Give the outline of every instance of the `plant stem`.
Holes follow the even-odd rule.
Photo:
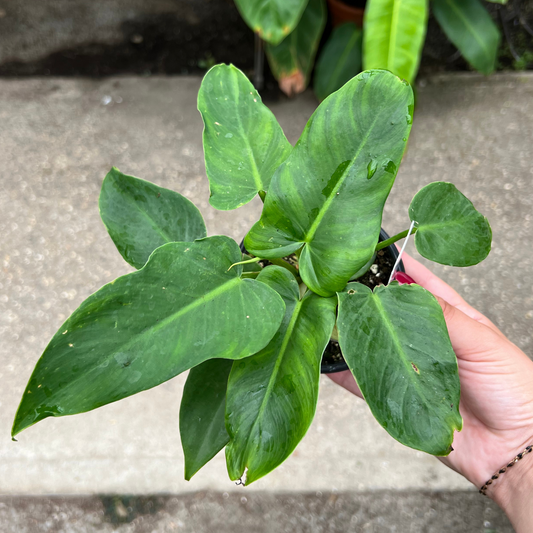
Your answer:
[[[248,278],[255,279],[258,275],[261,272],[243,272],[241,275],[242,278]]]
[[[275,265],[285,268],[290,271],[293,275],[299,279],[299,273],[298,269],[295,268],[295,266],[284,260],[280,258],[277,258],[273,259],[268,259],[269,262]]]
[[[238,262],[233,264],[229,267],[228,271],[231,270],[234,266],[238,265],[254,263],[260,262],[263,259],[259,257],[254,257],[250,259]]]
[[[409,230],[407,229],[388,239],[377,244],[375,250],[378,251],[391,245],[398,241],[408,236]],[[415,226],[411,232],[412,236],[416,233],[417,229]]]

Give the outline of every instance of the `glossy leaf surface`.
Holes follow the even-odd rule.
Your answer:
[[[180,409],[179,424],[181,440],[185,458],[185,479],[190,480],[194,474],[216,455],[229,441],[229,436],[225,427],[225,412],[227,383],[233,361],[225,359],[211,359],[191,369],[184,387]]]
[[[250,82],[243,73],[232,65],[216,65],[204,76],[198,95],[198,107],[204,123],[203,142],[207,175],[209,179],[211,193],[210,204],[217,209],[224,210],[234,209],[247,203],[260,191],[267,191],[273,174],[277,168],[287,157],[292,149],[272,112],[262,103],[261,98]]]
[[[53,337],[32,374],[17,413],[13,429],[13,435],[46,417],[69,415],[87,411],[153,387],[211,358],[239,359],[257,352],[267,344],[278,329],[284,314],[284,304],[278,294],[263,283],[240,278],[242,268],[237,266],[228,271],[229,266],[241,259],[241,253],[237,244],[228,237],[215,236],[189,243],[169,243],[157,249],[141,270],[121,277],[103,287],[83,302]]]
[[[269,266],[256,278],[274,289],[282,296],[286,306],[286,312],[281,327],[267,347],[257,354],[234,365],[229,378],[227,394],[226,421],[231,440],[225,449],[229,475],[232,480],[240,479],[247,467],[246,484],[251,483],[270,472],[288,457],[305,434],[314,416],[318,394],[321,357],[330,337],[335,321],[336,298],[320,298],[309,291],[300,301],[298,284],[291,273],[281,267]]]
[[[334,29],[323,49],[316,64],[313,88],[318,99],[323,100],[332,93],[339,89],[347,82],[361,71],[362,63],[362,30],[353,23],[346,23]]]
[[[411,83],[416,76],[426,33],[428,13],[428,0],[371,0],[365,10],[364,20],[363,65],[365,69],[381,68],[389,70],[395,74]]]
[[[206,228],[201,214],[192,202],[176,192],[163,188],[144,180],[123,174],[117,168],[112,168],[103,181],[99,202],[101,218],[118,250],[128,263],[138,269],[142,268],[153,251],[160,246],[169,242],[191,242],[206,236]]]
[[[423,257],[442,264],[462,267],[475,265],[485,259],[491,250],[492,232],[487,219],[475,209],[473,205],[453,184],[445,182],[435,182],[426,186],[417,193],[413,199],[409,208],[409,218],[418,222],[418,227],[415,237],[415,243],[418,251]]]
[[[477,70],[487,75],[494,71],[500,39],[500,32],[489,14],[479,0],[432,0],[433,14],[452,43],[458,48],[465,59]]]
[[[309,0],[307,5],[297,26],[281,43],[275,46],[266,43],[265,50],[272,72],[278,81],[282,91],[290,96],[302,92],[307,86],[318,46],[326,22],[327,14],[325,0]]]
[[[378,241],[384,204],[394,181],[405,147],[412,123],[413,94],[410,86],[389,72],[383,71],[368,71],[358,75],[322,103],[309,120],[300,139],[287,160],[276,172],[267,195],[261,218],[252,228],[244,240],[249,253],[266,258],[284,257],[302,248],[299,263],[301,277],[309,288],[320,295],[329,296],[342,289],[353,274],[368,262]]]
[[[339,296],[339,315],[337,323],[342,353],[374,416],[390,435],[406,446],[435,455],[447,455],[451,450],[454,432],[462,428],[462,421],[459,411],[460,387],[456,357],[451,345],[441,307],[431,293],[417,285],[400,285],[395,281],[388,286],[378,286],[373,292],[367,287],[359,283],[350,283]]]
[[[294,30],[307,4],[307,0],[235,0],[238,10],[245,21],[254,32],[259,34],[262,39],[274,45],[278,44],[289,34]]]

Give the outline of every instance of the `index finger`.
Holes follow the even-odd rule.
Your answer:
[[[488,318],[471,306],[451,287],[418,261],[404,253],[402,257],[406,270],[407,274],[413,278],[416,282],[436,296],[441,298],[467,315],[477,321],[489,327],[501,335],[503,335],[499,330]]]

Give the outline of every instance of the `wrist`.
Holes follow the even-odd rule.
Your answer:
[[[530,533],[533,529],[533,507],[531,504],[531,497],[533,493],[533,453],[528,453],[523,455],[522,459],[514,463],[512,467],[507,467],[504,473],[488,487],[486,494],[492,499],[502,508],[509,518],[513,525],[517,533]]]

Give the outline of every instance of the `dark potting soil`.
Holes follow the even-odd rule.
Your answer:
[[[358,8],[362,9],[366,7],[367,0],[342,0],[342,2],[352,7]]]
[[[388,251],[385,249],[377,252],[376,260],[369,270],[362,277],[357,279],[356,281],[365,285],[373,290],[377,286],[381,284],[387,283],[393,268],[395,260]],[[335,364],[344,361],[338,341],[330,340],[325,350],[322,361],[323,365]]]

